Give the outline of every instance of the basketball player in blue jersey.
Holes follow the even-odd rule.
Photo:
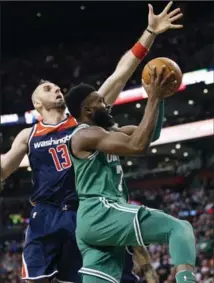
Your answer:
[[[12,174],[19,166],[24,156],[27,152],[32,170],[32,176],[34,192],[31,197],[31,202],[34,206],[31,213],[30,222],[26,233],[26,237],[23,254],[23,259],[22,278],[30,282],[43,283],[49,282],[51,278],[56,277],[58,282],[77,283],[79,279],[78,274],[78,270],[81,266],[81,258],[75,242],[76,212],[78,205],[78,200],[76,195],[73,170],[70,158],[68,153],[67,142],[70,138],[71,128],[76,125],[76,121],[70,116],[66,117],[65,112],[65,104],[63,95],[59,87],[53,83],[44,81],[37,87],[32,96],[32,100],[34,107],[44,119],[31,128],[27,128],[21,131],[15,139],[10,150],[4,156],[1,161],[1,180],[3,180]],[[169,29],[180,28],[183,26],[171,24],[181,16],[179,7],[168,14],[172,1],[165,8],[161,14],[157,15],[153,14],[153,8],[149,4],[149,9],[148,26],[136,44],[122,57],[113,73],[104,83],[98,91],[102,96],[107,104],[113,104],[128,80],[147,53],[157,35],[164,32]]]

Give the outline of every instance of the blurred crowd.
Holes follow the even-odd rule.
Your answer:
[[[2,81],[2,93],[4,101],[3,113],[7,114],[12,113],[23,113],[32,108],[30,97],[33,90],[41,79],[45,79],[53,81],[60,85],[64,93],[71,86],[81,82],[86,82],[98,87],[108,76],[114,69],[118,61],[125,51],[129,49],[134,42],[128,35],[122,35],[107,42],[103,41],[96,45],[94,44],[94,40],[81,43],[77,42],[70,42],[72,38],[64,42],[58,42],[58,44],[52,44],[42,45],[36,49],[32,48],[16,57],[3,58],[1,71]],[[179,33],[171,33],[160,36],[155,43],[145,61],[146,62],[157,56],[169,57],[178,63],[183,71],[186,72],[214,66],[214,58],[211,54],[214,47],[213,38],[213,23],[204,25],[193,25],[191,24]],[[140,86],[140,70],[139,68],[127,85],[128,88]],[[80,49],[78,44],[82,44]]]
[[[11,241],[13,242],[6,242],[4,243],[4,247],[1,247],[3,251],[0,251],[0,283],[20,283],[21,281],[20,277],[21,271],[21,263],[22,257],[21,253],[22,247],[22,243],[19,243],[15,241]]]
[[[111,20],[112,27],[108,26],[106,30],[101,26],[88,14],[91,21],[85,32],[76,24],[72,31],[72,18],[74,23],[79,19],[80,25],[85,26],[78,12],[75,19],[73,7],[73,14],[68,11],[69,17],[60,17],[60,13],[53,22],[57,22],[57,29],[51,24],[51,14],[58,11],[54,7],[48,13],[49,7],[45,13],[46,18],[35,11],[38,16],[35,20],[35,26],[30,21],[28,25],[23,21],[28,18],[28,13],[21,19],[10,15],[4,27],[9,26],[11,22],[13,27],[18,26],[17,30],[4,31],[11,40],[3,50],[0,74],[1,76],[2,114],[18,113],[22,114],[26,111],[32,109],[31,99],[31,93],[41,79],[53,81],[61,87],[64,93],[73,85],[83,82],[99,87],[113,71],[118,61],[126,50],[130,48],[141,34],[135,35],[133,30],[123,27],[122,22],[112,16]],[[202,185],[188,186],[184,189],[169,188],[145,189],[132,189],[131,194],[131,199],[142,203],[153,208],[161,209],[174,216],[190,221],[193,225],[197,242],[197,260],[196,275],[198,283],[214,283],[214,183],[210,180]],[[11,235],[21,233],[21,237],[15,236],[0,242],[0,283],[20,283],[21,263],[21,255],[24,238],[24,232],[29,221],[30,207],[27,199],[31,189],[28,170],[20,170],[2,184],[4,190],[0,197],[0,228],[6,228]],[[203,17],[203,10],[199,17],[193,22],[186,17],[186,28],[178,32],[173,31],[160,36],[145,59],[144,63],[156,57],[168,57],[177,62],[184,73],[205,68],[214,68],[214,59],[212,55],[214,48],[213,34],[214,24],[205,17]],[[168,253],[168,247],[164,245],[152,245],[148,248],[151,255],[153,267],[157,270],[161,283],[175,283],[171,259]],[[139,68],[127,84],[127,88],[139,87],[142,68]],[[8,148],[14,138],[14,131],[19,129],[5,129],[4,139]],[[130,116],[122,109],[121,120],[135,124],[135,119]],[[206,110],[195,114],[199,119],[206,119]],[[137,172],[143,163],[142,158],[137,161]],[[176,171],[179,164],[172,163],[171,167]],[[121,33],[116,27],[114,21],[121,26]],[[107,15],[109,19],[109,14],[103,10],[101,17]],[[10,54],[4,50],[15,50]],[[185,119],[192,119],[190,115],[186,115]],[[49,32],[44,28],[49,25]],[[145,168],[141,167],[141,171],[145,172]],[[16,11],[8,9],[10,13]],[[172,119],[165,123],[172,123]],[[17,14],[21,14],[21,9]],[[13,23],[10,18],[14,18]]]
[[[146,190],[139,189],[131,191],[131,198],[133,201],[137,201],[154,208],[161,209],[174,216],[190,221],[193,225],[196,238],[197,253],[196,274],[197,282],[202,283],[214,283],[214,198],[214,179],[200,186],[183,190],[163,188]],[[20,283],[21,253],[23,242],[8,241],[1,247],[0,260],[0,283]],[[168,246],[164,245],[150,245],[148,248],[151,255],[153,267],[156,269],[160,279],[160,283],[175,283],[171,259],[168,253]],[[24,213],[27,214],[29,207],[24,204],[20,210],[20,214]],[[26,226],[26,223],[23,223],[23,233]],[[13,208],[13,204],[8,206]],[[144,282],[143,277],[141,282]]]
[[[144,204],[154,208],[160,209],[176,217],[190,221],[193,226],[196,238],[197,255],[196,268],[195,272],[197,282],[202,283],[214,283],[214,180],[205,186],[191,189],[187,189],[180,191],[176,191],[168,189],[148,190],[139,190],[132,194],[132,198],[137,200]],[[175,282],[171,259],[168,252],[168,245],[149,245],[149,250],[152,258],[153,266],[157,271],[161,282],[166,283],[170,283]]]

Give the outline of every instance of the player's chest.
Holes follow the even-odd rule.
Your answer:
[[[43,136],[33,137],[31,140],[30,144],[31,150],[41,151],[48,150],[53,147],[54,148],[60,147],[61,145],[65,144],[67,145],[71,137],[71,133],[69,132],[60,132],[58,133],[52,134],[48,134]]]
[[[119,157],[115,155],[107,154],[102,153],[102,164],[112,170],[115,171],[115,168],[119,167],[117,166],[120,165],[120,159]]]
[[[63,133],[59,133],[54,135],[47,135],[40,137],[33,137],[30,143],[30,156],[31,161],[36,162],[41,162],[50,166],[56,167],[56,171],[61,171],[70,167],[71,167],[72,164],[69,153],[69,141],[71,137],[71,134],[67,132]]]

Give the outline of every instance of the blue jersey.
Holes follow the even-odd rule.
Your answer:
[[[70,205],[77,209],[78,202],[75,187],[75,176],[71,161],[67,144],[73,130],[77,124],[75,120],[71,116],[55,125],[51,125],[40,122],[33,127],[29,140],[29,146],[28,151],[29,160],[32,170],[33,193],[31,197],[31,202],[36,202],[47,203],[55,205]]]
[[[129,246],[129,248],[127,247],[126,249],[124,265],[124,269],[123,270],[121,282],[139,282],[139,278],[140,279],[137,275],[134,274],[133,269],[133,263],[132,254],[133,256],[132,250]]]

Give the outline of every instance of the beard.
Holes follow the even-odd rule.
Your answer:
[[[115,122],[113,118],[110,114],[110,111],[105,109],[99,109],[94,112],[92,120],[93,120],[94,124],[101,127],[105,129],[107,129],[111,127],[115,124]]]
[[[59,109],[65,110],[66,109],[66,105],[64,101],[62,100],[63,101],[58,101],[56,104],[56,108]]]

